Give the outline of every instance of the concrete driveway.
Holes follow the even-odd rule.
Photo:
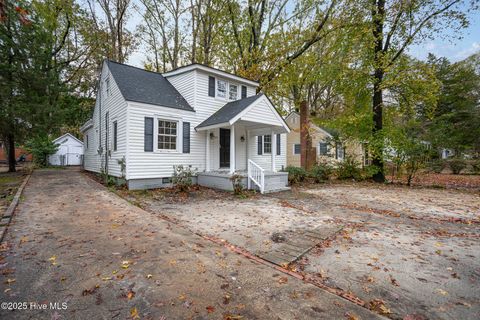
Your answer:
[[[0,310],[1,319],[271,319],[371,319],[380,317],[366,309],[272,268],[249,259],[142,210],[110,192],[78,171],[68,170],[36,170],[25,188],[23,197],[1,247],[0,267],[1,281],[0,300],[3,308],[28,310]]]
[[[243,199],[235,197],[228,193],[202,189],[190,195],[190,199],[180,200],[170,197],[165,191],[131,192],[125,196],[152,213],[164,215],[197,233],[223,239],[250,252],[275,263],[282,264],[306,252],[301,259],[289,266],[306,277],[329,287],[339,289],[364,301],[373,309],[395,319],[477,319],[480,312],[480,197],[474,192],[426,188],[413,188],[355,183],[334,183],[296,189],[292,191]]]

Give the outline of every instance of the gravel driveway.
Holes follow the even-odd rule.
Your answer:
[[[344,183],[319,185],[276,194],[241,199],[224,192],[202,190],[192,193],[188,199],[173,199],[163,191],[145,192],[131,192],[123,195],[154,214],[160,214],[200,234],[223,239],[252,253],[261,256],[270,251],[277,252],[282,243],[275,242],[275,235],[279,234],[295,242],[302,231],[315,231],[329,235],[326,240],[319,239],[304,256],[289,267],[307,277],[332,288],[337,288],[362,300],[372,309],[391,318],[402,319],[477,319],[480,312],[479,296],[480,292],[480,199],[477,193],[450,190],[413,188],[368,184]],[[340,232],[327,232],[336,228]]]
[[[233,252],[224,246],[205,239],[185,229],[149,213],[127,202],[78,171],[72,170],[39,170],[34,172],[28,183],[0,251],[0,276],[1,280],[0,301],[4,307],[15,309],[26,306],[26,310],[0,310],[0,319],[275,319],[345,319],[355,317],[367,319],[380,317],[366,309],[270,267]]]

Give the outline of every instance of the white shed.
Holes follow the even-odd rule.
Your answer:
[[[52,141],[58,145],[58,149],[56,153],[49,156],[49,164],[56,166],[70,166],[81,165],[83,160],[84,148],[83,142],[78,139],[72,135],[67,133]]]

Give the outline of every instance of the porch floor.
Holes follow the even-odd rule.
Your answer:
[[[198,184],[203,186],[232,191],[233,189],[232,181],[230,180],[231,174],[228,169],[221,169],[212,171],[198,173]],[[282,172],[264,171],[265,181],[265,193],[289,190],[288,183],[288,172]],[[235,173],[243,176],[242,183],[246,189],[247,187],[247,179],[248,175],[247,170],[237,170]],[[258,189],[252,182],[252,189]]]

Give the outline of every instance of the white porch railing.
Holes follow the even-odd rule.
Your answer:
[[[247,181],[248,189],[251,189],[251,182],[255,183],[260,189],[260,191],[263,195],[265,187],[265,180],[264,169],[254,162],[252,160],[248,159],[248,176]]]

